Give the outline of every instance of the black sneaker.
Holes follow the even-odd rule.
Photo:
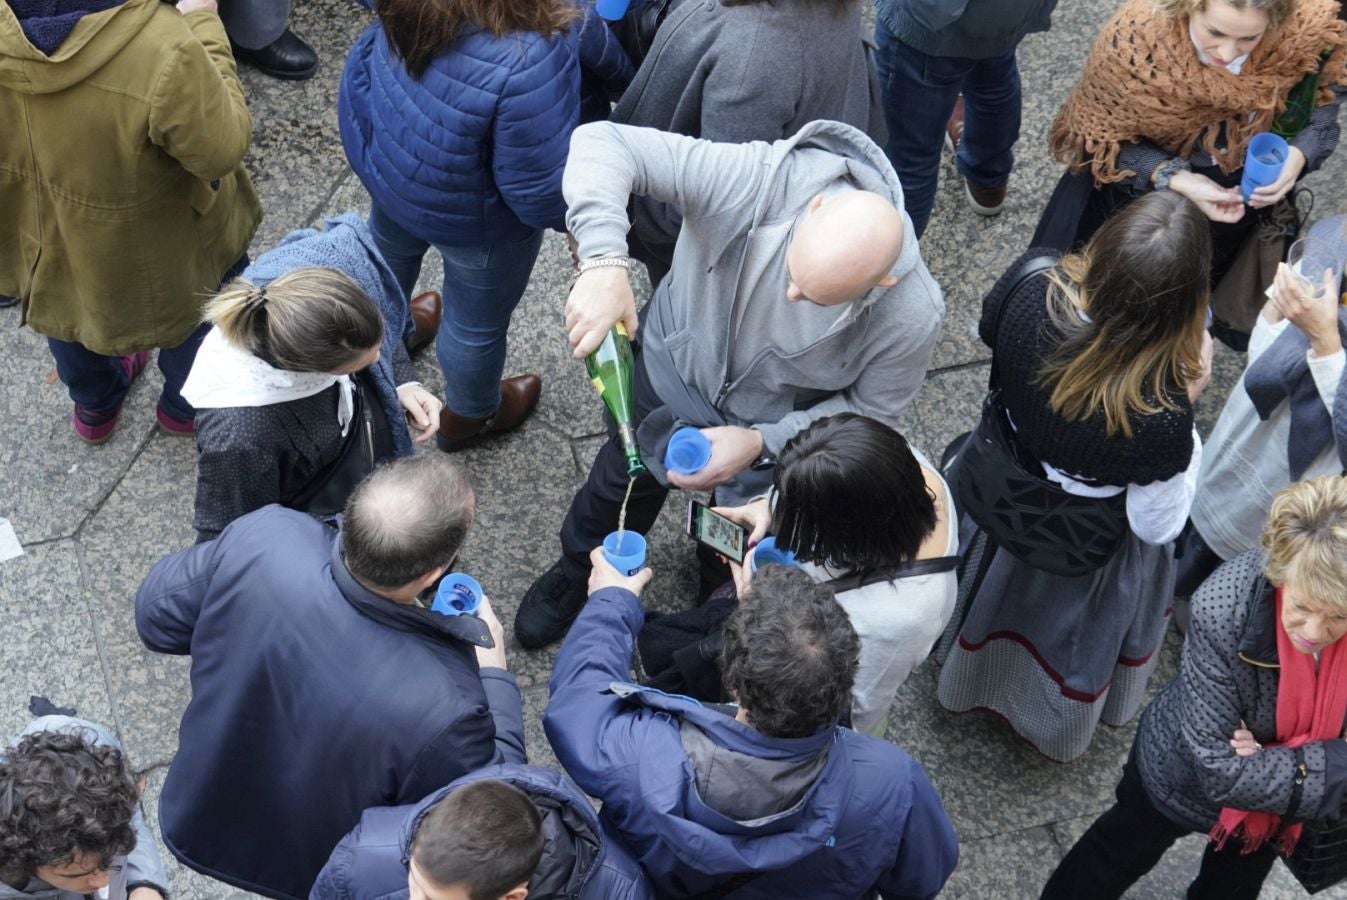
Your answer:
[[[587,580],[575,580],[565,574],[562,561],[558,560],[548,571],[538,578],[523,597],[514,621],[515,635],[521,646],[527,649],[538,649],[561,639],[583,607],[587,596]]]

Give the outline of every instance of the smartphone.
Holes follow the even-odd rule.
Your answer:
[[[685,531],[689,536],[736,563],[742,563],[746,551],[749,532],[746,528],[712,511],[706,504],[693,500],[688,503]]]

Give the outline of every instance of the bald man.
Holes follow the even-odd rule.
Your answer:
[[[160,835],[173,856],[191,868],[253,893],[284,900],[305,898],[333,848],[370,807],[408,804],[487,764],[525,761],[521,698],[513,677],[506,670],[503,631],[485,598],[476,616],[445,616],[416,604],[416,597],[452,566],[474,518],[474,494],[461,466],[443,453],[401,458],[376,469],[351,494],[339,529],[274,503],[235,520],[215,539],[169,556],[154,566],[136,595],[136,626],[151,651],[191,655],[192,695],[178,730],[178,749],[164,781],[159,803]]]
[[[860,131],[842,123],[816,120],[788,139],[772,143],[724,144],[604,122],[576,129],[562,184],[580,272],[565,308],[569,340],[577,359],[588,355],[619,320],[639,343],[634,387],[640,452],[651,474],[635,479],[625,527],[643,533],[654,523],[670,486],[695,491],[714,490],[717,503],[736,505],[768,490],[775,455],[789,438],[818,417],[851,410],[894,425],[923,381],[945,312],[940,291],[922,261],[902,201],[901,184],[879,147]],[[617,438],[603,445],[561,528],[562,557],[528,590],[515,619],[516,636],[524,647],[539,647],[562,637],[585,601],[590,551],[615,527],[628,479]],[[628,206],[634,195],[676,206],[684,221],[668,275],[660,281],[638,321],[628,272]],[[694,475],[666,474],[662,462],[670,434],[681,426],[700,427],[713,446],[710,462]]]

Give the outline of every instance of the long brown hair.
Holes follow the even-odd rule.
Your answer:
[[[1208,220],[1194,203],[1172,191],[1156,191],[1136,201],[1105,223],[1080,253],[1066,256],[1050,275],[1047,309],[1051,324],[1065,337],[1039,368],[1038,383],[1050,392],[1051,410],[1069,421],[1085,420],[1102,409],[1108,434],[1132,435],[1129,413],[1146,415],[1177,407],[1168,392],[1174,387],[1182,389],[1200,376],[1202,339],[1210,293],[1209,283],[1212,249]]]
[[[203,319],[214,324],[229,343],[248,352],[276,368],[296,372],[331,372],[355,361],[382,343],[384,324],[376,303],[350,278],[336,269],[304,266],[281,275],[262,288],[241,277],[230,282],[206,305]]]
[[[435,56],[453,44],[465,29],[477,26],[500,38],[512,32],[533,32],[548,36],[565,30],[580,17],[579,7],[571,0],[375,0],[374,9],[383,27],[389,44],[413,78],[419,79]]]

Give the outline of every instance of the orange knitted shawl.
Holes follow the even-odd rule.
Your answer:
[[[1320,82],[1319,105],[1331,100],[1330,84],[1347,84],[1347,25],[1337,19],[1338,3],[1328,0],[1298,0],[1291,15],[1258,43],[1238,76],[1218,67],[1202,65],[1191,40],[1187,16],[1169,17],[1156,12],[1150,0],[1128,0],[1103,28],[1085,64],[1084,71],[1052,125],[1048,140],[1052,154],[1076,172],[1089,165],[1098,184],[1121,181],[1137,173],[1115,168],[1121,144],[1145,139],[1178,156],[1189,157],[1199,147],[1213,157],[1223,173],[1231,173],[1241,167],[1245,149],[1252,136],[1266,130],[1284,108],[1288,92],[1308,73],[1317,70],[1321,51],[1334,49]],[[1225,149],[1216,145],[1223,133]]]

